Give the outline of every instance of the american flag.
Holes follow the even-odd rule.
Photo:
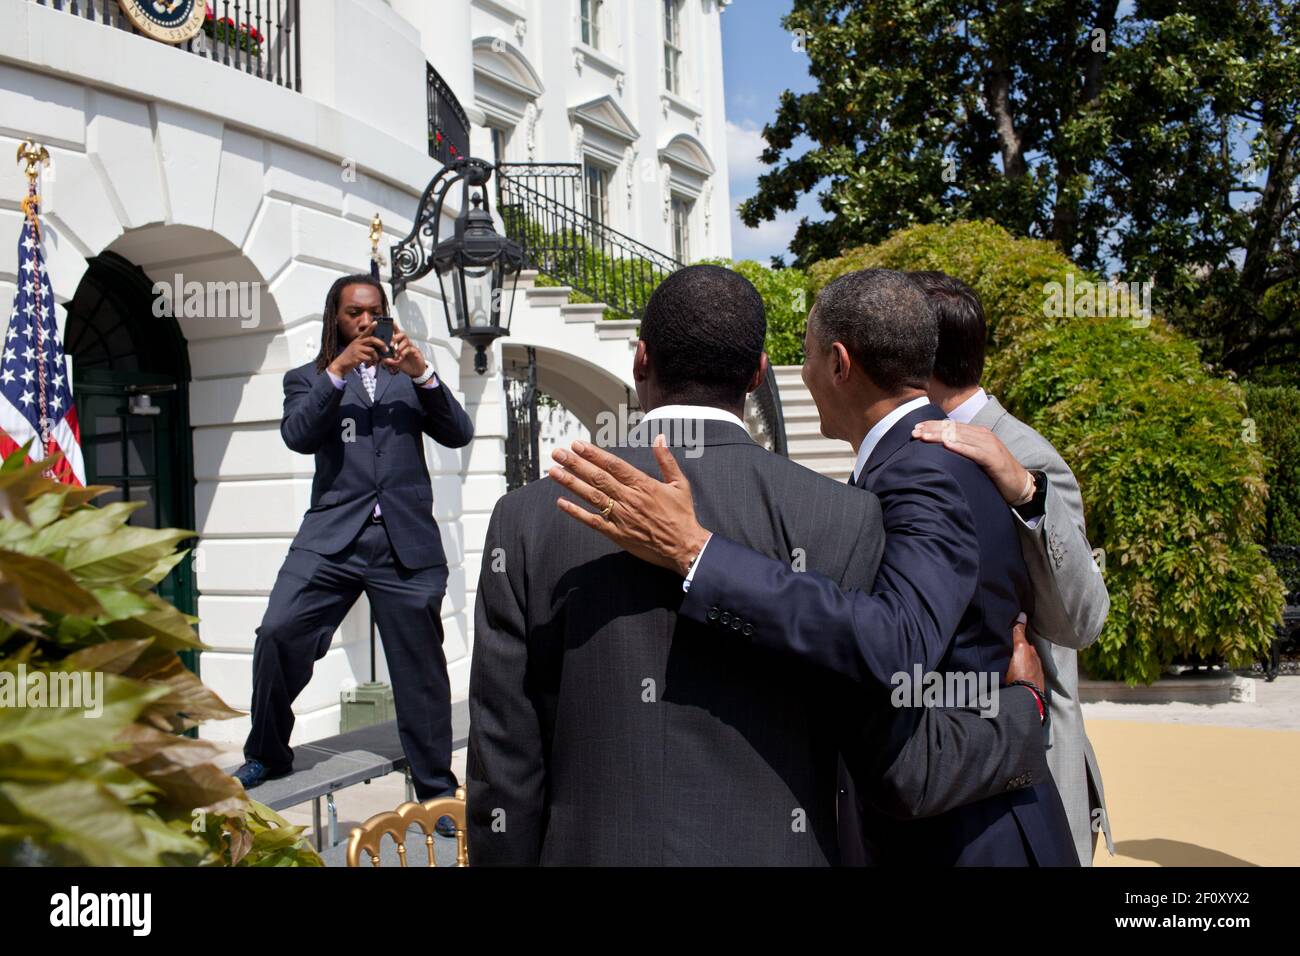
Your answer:
[[[86,484],[79,429],[65,355],[57,331],[53,294],[42,252],[34,193],[29,195],[30,214],[24,220],[18,244],[18,290],[5,334],[0,369],[0,458],[7,458],[31,440],[30,458],[37,461],[61,451],[63,456],[55,467],[52,476],[63,483],[82,486]],[[46,428],[42,428],[42,409],[47,417]]]

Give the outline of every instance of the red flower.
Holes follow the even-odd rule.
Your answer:
[[[205,3],[205,21],[210,21],[214,19],[214,13],[210,4]]]

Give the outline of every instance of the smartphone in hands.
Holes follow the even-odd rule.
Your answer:
[[[384,342],[386,346],[386,350],[379,355],[381,359],[393,358],[394,354],[392,343],[394,331],[394,322],[391,316],[380,316],[375,318],[375,323],[370,334]]]

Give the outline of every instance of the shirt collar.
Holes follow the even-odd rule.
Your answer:
[[[853,482],[855,483],[865,467],[867,461],[878,443],[891,428],[908,413],[929,403],[929,396],[922,395],[895,408],[870,429],[861,443],[853,472]]]
[[[989,401],[989,396],[982,388],[978,388],[974,394],[948,413],[948,419],[968,425]]]
[[[732,423],[748,431],[743,421],[733,413],[711,406],[675,404],[659,406],[645,413],[641,421],[649,421],[659,419],[683,419],[712,420]]]

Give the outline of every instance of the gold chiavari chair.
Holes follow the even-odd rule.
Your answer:
[[[408,865],[406,842],[410,828],[417,824],[424,833],[429,867],[436,867],[434,851],[435,824],[439,817],[446,815],[452,818],[456,825],[457,867],[468,867],[466,790],[458,787],[454,796],[431,799],[422,803],[406,802],[395,809],[374,815],[350,833],[346,858],[348,867],[359,867],[362,851],[367,852],[374,867],[380,867],[380,843],[387,834],[394,840],[402,868]]]

